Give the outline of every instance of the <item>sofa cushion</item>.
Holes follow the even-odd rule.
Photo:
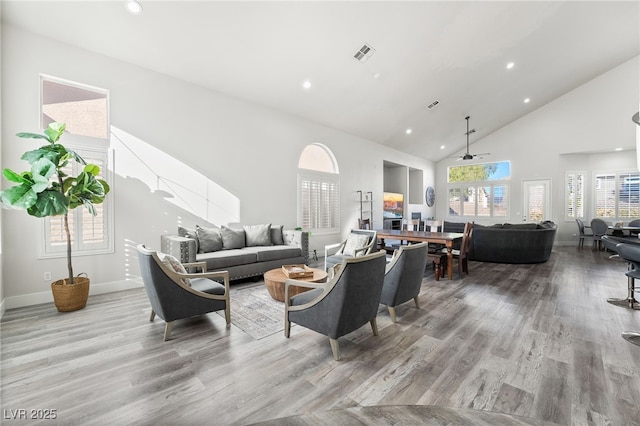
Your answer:
[[[231,249],[237,249],[242,248],[246,246],[245,237],[245,233],[244,229],[233,229],[222,225],[221,229],[223,248],[228,250]]]
[[[283,245],[284,243],[283,230],[283,225],[276,226],[272,225],[271,226],[270,231],[271,237],[271,241],[273,245]]]
[[[178,226],[178,235],[181,237],[190,238],[196,241],[196,252],[200,251],[199,250],[199,245],[198,241],[197,230],[192,228],[187,228],[180,226]]]
[[[298,247],[282,245],[278,246],[247,247],[243,250],[256,254],[258,262],[263,262],[290,258],[302,256],[302,250]]]
[[[271,224],[262,224],[260,225],[244,225],[245,237],[245,243],[247,247],[260,246],[268,246],[272,245],[270,228],[271,230]]]
[[[206,262],[208,271],[223,270],[228,267],[254,263],[257,263],[257,256],[256,252],[248,251],[244,249],[237,249],[223,250],[214,252],[198,254],[197,257],[197,261],[202,261]]]
[[[223,243],[220,229],[216,227],[210,228],[206,228],[196,225],[196,229],[199,248],[198,252],[203,253],[211,252],[215,251],[222,250],[223,246]]]

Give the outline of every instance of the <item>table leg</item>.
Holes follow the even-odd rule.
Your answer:
[[[453,250],[452,244],[447,244],[447,271],[448,279],[451,280],[453,279],[453,257],[452,248]]]

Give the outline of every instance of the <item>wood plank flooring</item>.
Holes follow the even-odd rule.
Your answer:
[[[640,312],[607,304],[606,297],[626,297],[626,264],[610,260],[607,253],[572,247],[556,247],[548,263],[532,265],[513,265],[470,262],[470,274],[461,279],[434,281],[431,270],[426,270],[418,310],[411,302],[397,308],[398,322],[393,324],[383,306],[378,316],[379,336],[375,337],[367,326],[340,339],[342,361],[333,361],[328,338],[299,326],[292,328],[290,340],[280,333],[256,340],[235,326],[226,327],[224,319],[215,313],[175,323],[171,341],[162,342],[163,321],[148,322],[149,306],[144,290],[138,289],[91,297],[85,309],[72,313],[58,313],[52,303],[7,311],[1,321],[1,424],[127,425],[249,424],[281,419],[270,424],[329,424],[330,419],[341,419],[350,424],[415,424],[417,417],[425,424],[491,424],[491,413],[506,415],[499,424],[536,424],[587,425],[640,425],[640,348],[621,339],[622,330],[640,330]],[[55,410],[55,420],[31,419],[32,410]],[[22,411],[29,419],[15,419]]]

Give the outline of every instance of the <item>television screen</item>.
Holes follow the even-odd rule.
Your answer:
[[[403,219],[403,194],[398,193],[384,192],[383,197],[383,218],[399,219]]]

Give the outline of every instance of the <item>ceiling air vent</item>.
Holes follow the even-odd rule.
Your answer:
[[[353,58],[360,62],[365,62],[375,53],[375,49],[373,48],[369,45],[365,43],[354,55]]]
[[[440,102],[437,100],[435,100],[435,101],[428,105],[427,106],[426,108],[429,110],[431,110],[435,108],[439,105]]]

